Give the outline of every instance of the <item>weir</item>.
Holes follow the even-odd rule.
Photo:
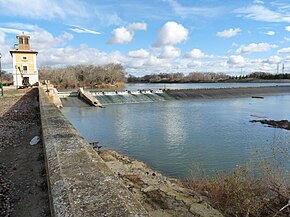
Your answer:
[[[116,104],[138,103],[151,102],[158,102],[170,100],[175,100],[198,99],[210,99],[225,98],[248,97],[261,98],[261,97],[269,95],[286,94],[290,94],[290,86],[262,86],[260,87],[245,87],[223,88],[186,89],[180,90],[181,89],[159,90],[155,91],[149,90],[121,91],[90,91],[91,95],[95,97],[102,105]],[[57,92],[64,106],[70,107],[75,106],[89,106],[85,102],[77,97],[77,92]]]
[[[97,92],[91,94],[94,95],[101,103],[106,105],[109,104],[117,104],[134,103],[153,102],[157,102],[176,99],[175,98],[162,91],[156,92],[148,92],[150,91],[144,92],[133,91],[131,92],[123,92],[107,93],[101,94]]]

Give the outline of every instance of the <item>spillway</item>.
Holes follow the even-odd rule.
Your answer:
[[[62,103],[64,107],[89,107],[91,106],[84,101],[78,97],[74,96],[71,96],[69,97],[60,98]]]
[[[136,93],[138,92],[132,93],[107,93],[101,94],[96,92],[92,92],[92,95],[96,97],[103,105],[114,104],[119,104],[136,103],[153,102],[157,102],[176,99],[175,97],[163,92],[157,93],[146,92],[144,93]]]

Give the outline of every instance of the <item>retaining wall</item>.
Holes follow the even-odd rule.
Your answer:
[[[75,216],[148,216],[147,212],[113,173],[95,151],[91,147],[88,143],[69,122],[57,108],[50,103],[49,99],[42,88],[39,88],[39,94],[41,118],[43,137],[46,159],[47,174],[48,180],[51,210],[52,216],[66,217]]]

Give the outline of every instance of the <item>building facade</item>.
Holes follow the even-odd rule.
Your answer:
[[[10,51],[10,53],[13,59],[13,82],[14,86],[20,87],[23,86],[28,86],[37,84],[39,82],[37,66],[37,59],[36,59],[38,52],[33,50],[30,50],[30,36],[22,34],[23,35],[20,35],[16,36],[18,42],[17,46],[18,45],[15,49]]]

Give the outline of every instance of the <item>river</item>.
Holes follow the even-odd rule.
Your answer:
[[[168,176],[182,178],[190,177],[192,168],[201,167],[206,174],[211,174],[217,171],[229,171],[239,165],[243,165],[247,162],[255,161],[262,156],[269,156],[272,147],[282,144],[289,144],[290,138],[290,131],[268,127],[259,123],[250,123],[249,120],[260,119],[254,116],[264,116],[268,119],[281,120],[285,119],[290,120],[290,95],[282,95],[278,96],[267,96],[263,99],[252,98],[248,97],[242,98],[214,99],[173,100],[150,103],[122,104],[112,104],[103,109],[91,107],[63,107],[62,112],[89,142],[96,141],[106,149],[115,149],[125,154],[145,162],[158,171]]]

